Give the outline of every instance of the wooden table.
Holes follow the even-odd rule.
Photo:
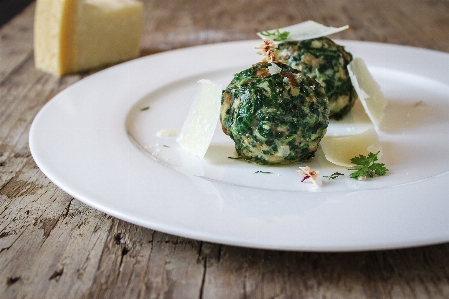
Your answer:
[[[383,251],[335,253],[289,252],[241,248],[186,239],[133,225],[107,215],[87,206],[60,190],[36,166],[28,146],[28,134],[32,120],[43,105],[59,92],[90,73],[86,73],[57,78],[35,69],[33,57],[33,15],[35,7],[34,3],[0,29],[0,298],[371,298],[449,298],[449,244]],[[257,31],[296,23],[310,19],[333,26],[350,25],[352,29],[336,34],[333,38],[401,44],[449,52],[449,0],[357,1],[330,0],[322,1],[255,0],[251,1],[217,1],[147,0],[145,4],[145,27],[142,43],[142,55],[196,45],[237,40],[254,39]]]

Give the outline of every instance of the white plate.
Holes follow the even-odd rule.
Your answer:
[[[194,47],[149,56],[112,67],[82,80],[62,92],[44,106],[33,122],[30,133],[31,152],[38,166],[61,189],[90,206],[121,219],[149,228],[176,235],[213,242],[257,248],[324,251],[366,250],[405,247],[449,241],[449,158],[449,75],[449,54],[427,50],[394,45],[339,40],[355,55],[364,59],[389,101],[385,118],[379,135],[384,151],[383,161],[390,170],[386,176],[362,182],[344,176],[334,180],[325,180],[322,189],[300,181],[301,177],[295,171],[299,165],[276,167],[259,166],[227,158],[234,155],[233,142],[217,128],[212,144],[203,161],[193,158],[183,152],[172,138],[157,137],[157,132],[164,129],[179,129],[199,87],[197,80],[205,78],[226,86],[234,74],[260,60],[254,49],[261,41],[243,41]],[[343,122],[332,122],[329,132],[356,132],[368,127],[369,121],[358,104],[350,115]],[[327,163],[320,152],[308,165],[320,171],[320,175],[329,175],[336,170],[349,174],[346,170]],[[267,170],[273,174],[254,173]]]

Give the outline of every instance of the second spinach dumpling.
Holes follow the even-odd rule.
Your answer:
[[[284,60],[288,65],[317,80],[323,87],[328,98],[331,118],[340,119],[350,111],[357,99],[357,95],[352,84],[347,70],[347,66],[352,60],[352,55],[344,49],[344,47],[337,44],[327,37],[319,37],[321,38],[310,39],[301,41],[285,42],[279,44],[279,59]]]
[[[323,89],[317,81],[282,63],[261,62],[235,75],[231,82],[223,92],[220,115],[223,131],[234,140],[237,153],[246,160],[262,164],[283,164],[307,160],[313,157],[320,141],[326,131],[329,120],[329,105]]]

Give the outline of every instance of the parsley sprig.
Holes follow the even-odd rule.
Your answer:
[[[260,32],[260,34],[266,37],[274,38],[273,39],[273,41],[282,41],[287,40],[290,33],[289,31],[285,31],[281,32],[279,29],[279,24],[278,27],[274,32],[264,31]]]
[[[379,151],[375,154],[370,152],[368,156],[360,155],[355,157],[351,159],[351,162],[356,165],[347,169],[356,171],[350,174],[350,178],[359,179],[363,179],[369,177],[381,176],[385,175],[388,170],[383,163],[377,163]]]

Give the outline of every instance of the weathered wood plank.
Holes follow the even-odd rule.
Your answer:
[[[22,11],[20,15],[13,19],[6,25],[0,28],[0,84],[12,73],[34,54],[32,45],[33,39],[34,3]]]
[[[143,283],[148,266],[148,259],[152,252],[152,247],[153,231],[117,220],[114,220],[109,231],[105,246],[103,248],[96,275],[97,275],[93,282],[93,286],[85,298],[112,298],[116,297],[125,298],[137,298],[142,291]]]
[[[47,292],[49,299],[54,294],[64,294],[69,289],[75,290],[88,287],[94,276],[97,264],[89,264],[90,260],[97,261],[103,245],[111,218],[80,203],[56,188],[49,189],[50,182],[37,168],[33,160],[29,159],[22,172],[12,179],[0,194],[2,201],[14,200],[20,203],[2,211],[2,223],[0,243],[0,281],[7,282],[13,279],[18,279],[12,284],[0,284],[0,293],[23,298],[32,298],[37,292],[43,298]],[[15,196],[15,188],[9,189],[8,186],[25,180],[33,185],[32,192]],[[63,282],[56,285],[53,280]],[[100,249],[94,250],[97,245]]]

